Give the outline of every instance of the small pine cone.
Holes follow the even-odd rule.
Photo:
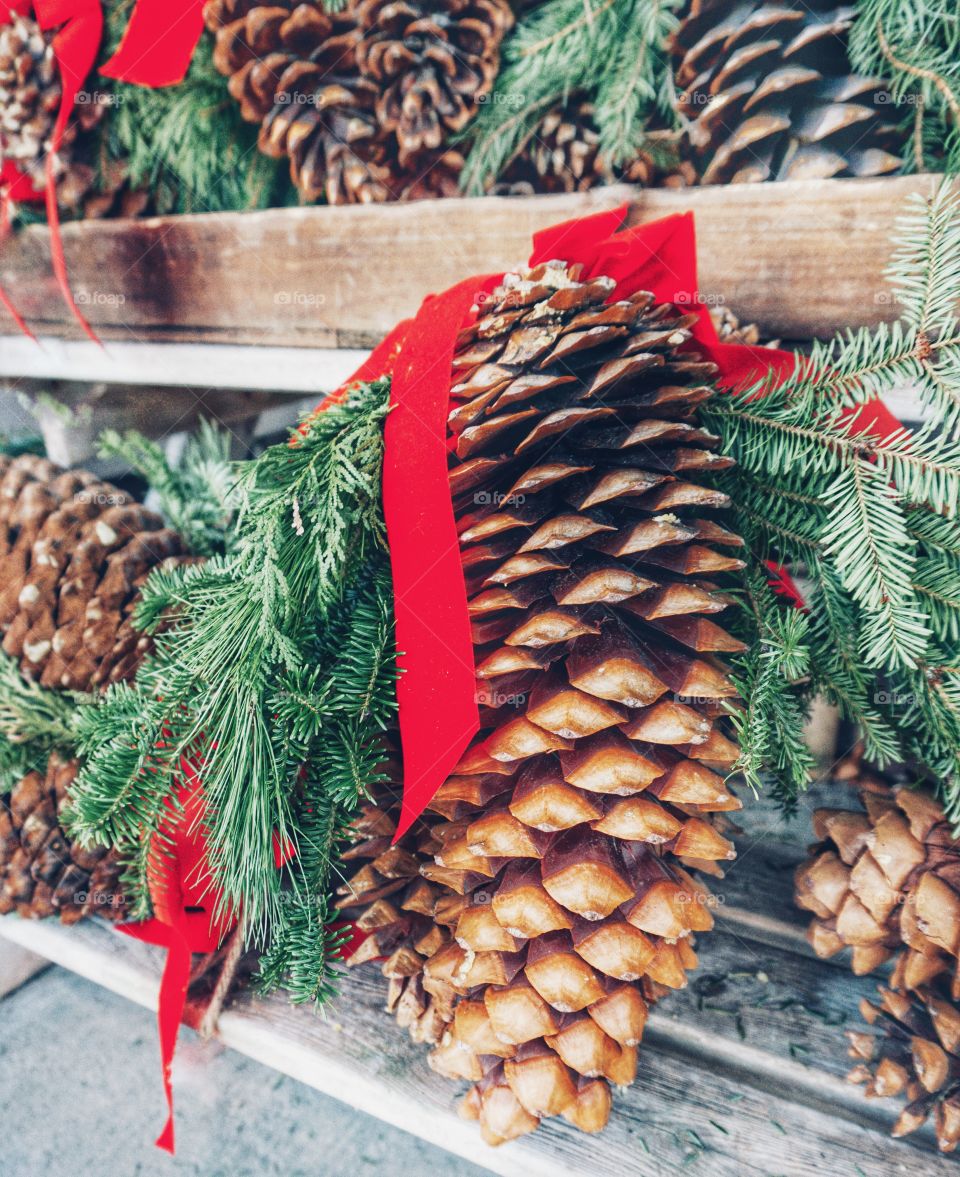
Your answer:
[[[847,50],[847,34],[855,15],[853,8],[828,0],[735,0],[689,0],[673,42],[678,113],[687,124],[687,140],[703,184],[890,174],[900,169],[901,133],[883,118],[888,95],[882,81],[852,73]]]
[[[34,770],[21,779],[7,795],[0,796],[0,915],[15,911],[25,918],[44,918],[58,913],[62,923],[71,924],[88,914],[98,914],[110,919],[122,919],[126,909],[121,884],[121,866],[115,854],[100,846],[87,850],[70,841],[58,821],[67,800],[67,794],[79,768],[77,761],[64,761],[55,754],[50,756],[45,775]]]
[[[430,1063],[440,1073],[475,1083],[463,1106],[493,1144],[533,1130],[543,1116],[560,1115],[589,1132],[601,1129],[609,1113],[610,1085],[631,1082],[649,1003],[684,983],[696,961],[692,936],[712,927],[710,896],[689,870],[722,874],[720,864],[734,857],[724,814],[740,807],[724,780],[737,755],[723,718],[736,692],[720,656],[744,648],[711,619],[728,604],[715,579],[744,566],[729,550],[742,542],[707,515],[728,504],[725,495],[689,479],[730,465],[694,418],[715,369],[687,350],[693,319],[640,293],[610,305],[611,279],[580,281],[577,270],[555,261],[506,279],[459,338],[452,379],[450,479],[473,626],[481,731],[405,843],[402,876],[390,879],[393,816],[381,806],[365,814],[366,863],[348,884],[345,902],[363,909],[358,921],[380,937],[362,956],[389,954],[403,1018],[443,1031]],[[409,893],[426,882],[431,888],[421,924],[406,915]]]
[[[814,813],[814,830],[820,841],[796,871],[796,903],[815,914],[807,935],[818,956],[827,957],[848,946],[852,951],[852,970],[859,975],[867,974],[896,955],[892,984],[899,989],[918,990],[945,974],[955,1001],[960,998],[960,851],[942,807],[929,790],[895,786],[877,774],[860,768],[858,780],[863,811],[820,809]]]
[[[582,100],[570,100],[564,105],[549,111],[539,122],[491,190],[492,195],[519,195],[584,191],[597,185],[611,182],[612,176],[599,157],[599,139],[592,105]]]
[[[847,1030],[850,1057],[857,1061],[847,1077],[850,1082],[864,1084],[867,1098],[903,1097],[907,1102],[891,1133],[899,1138],[920,1128],[932,1113],[939,1150],[952,1153],[960,1140],[960,1009],[941,984],[908,994],[880,986],[878,1005],[865,1000],[861,1004],[861,1013],[874,1031]]]
[[[132,628],[131,616],[140,588],[151,570],[169,559],[182,558],[182,546],[176,534],[165,527],[161,518],[133,501],[122,491],[85,471],[62,471],[46,459],[26,455],[0,459],[0,627],[5,653],[19,660],[23,673],[47,687],[86,691],[132,676],[149,646],[149,639]]]
[[[418,0],[357,0],[356,15],[362,37],[356,50],[361,73],[377,86],[376,116],[384,132],[395,137],[400,168],[406,168],[423,153],[441,151],[453,134],[463,131],[478,112],[478,104],[489,94],[498,71],[500,43],[513,24],[513,13],[507,0],[449,0],[427,5]]]

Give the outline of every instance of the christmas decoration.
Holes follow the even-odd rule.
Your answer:
[[[76,760],[64,760],[54,753],[49,760],[45,774],[34,769],[17,782],[9,794],[0,796],[0,915],[15,911],[29,919],[59,914],[62,923],[70,924],[91,913],[118,920],[124,916],[125,904],[120,880],[121,866],[116,854],[103,847],[85,849],[69,840],[58,821],[78,767]]]
[[[535,127],[517,155],[490,190],[493,195],[524,195],[536,192],[563,192],[582,191],[611,180],[598,155],[599,138],[590,104],[583,102],[570,102],[547,113]]]
[[[960,943],[960,851],[942,806],[929,790],[894,784],[875,772],[857,766],[855,780],[864,809],[855,811],[822,809],[814,813],[814,832],[821,840],[796,873],[796,902],[815,914],[807,936],[819,956],[830,956],[849,946],[853,971],[862,976],[896,955],[891,984],[898,988],[916,990],[945,973],[953,986],[953,1000],[960,1000],[960,978],[957,974]]]
[[[960,1140],[960,1092],[956,1086],[960,1058],[960,1008],[935,987],[908,994],[880,986],[878,1004],[863,1000],[860,1012],[876,1033],[858,1030],[847,1032],[850,1056],[858,1061],[847,1077],[852,1083],[866,1084],[865,1093],[869,1098],[905,1096],[907,1102],[891,1133],[899,1138],[920,1128],[933,1113],[938,1149],[952,1153]]]
[[[894,269],[905,321],[817,346],[804,362],[784,352],[721,342],[697,289],[690,217],[624,229],[624,207],[538,234],[527,273],[472,277],[426,302],[284,446],[270,448],[243,471],[235,543],[206,564],[156,572],[142,591],[134,620],[155,643],[134,684],[116,684],[82,721],[83,768],[74,789],[70,830],[117,847],[131,863],[130,904],[144,916],[157,907],[157,845],[182,833],[177,806],[197,805],[206,916],[262,947],[260,983],[286,986],[296,1001],[324,1001],[336,990],[344,935],[330,891],[334,870],[350,882],[338,905],[372,934],[353,960],[386,953],[394,1008],[425,1042],[440,1038],[433,1065],[477,1084],[466,1106],[493,1140],[532,1130],[541,1115],[562,1114],[591,1129],[603,1126],[608,1085],[631,1074],[645,1007],[694,965],[690,935],[709,926],[709,901],[689,870],[714,871],[730,852],[722,824],[730,768],[790,803],[811,769],[801,732],[805,702],[820,689],[863,726],[867,756],[883,765],[909,759],[943,782],[947,811],[958,739],[950,637],[957,578],[943,558],[955,550],[960,463],[954,436],[956,202],[946,189],[905,218]],[[910,376],[944,428],[907,433],[874,398]],[[813,583],[802,611],[780,565],[807,570]],[[359,835],[343,869],[337,853]],[[721,625],[703,610],[725,604]]]
[[[641,293],[609,305],[615,282],[603,275],[582,283],[574,270],[554,261],[508,279],[485,300],[479,319],[457,341],[450,427],[458,444],[450,475],[467,583],[481,705],[481,735],[427,807],[445,818],[429,825],[436,852],[419,873],[440,892],[431,912],[438,926],[393,948],[398,923],[409,922],[384,894],[383,881],[410,868],[408,852],[384,849],[345,884],[354,901],[373,894],[358,926],[383,931],[392,952],[384,971],[395,981],[423,961],[423,989],[436,997],[431,1013],[461,996],[432,1065],[451,1077],[481,1079],[466,1105],[477,1109],[488,1142],[497,1143],[535,1127],[540,1115],[561,1114],[590,1131],[604,1126],[611,1101],[602,1078],[621,1084],[632,1080],[640,1031],[651,986],[681,987],[696,959],[688,937],[713,925],[703,891],[681,867],[733,858],[733,845],[712,826],[711,814],[740,807],[721,776],[737,759],[737,747],[723,734],[723,702],[737,692],[716,656],[745,648],[715,621],[728,602],[716,591],[716,577],[742,568],[739,539],[709,517],[726,496],[695,482],[697,472],[730,465],[713,451],[718,439],[697,429],[695,410],[711,393],[702,383],[714,368],[685,353],[691,319]],[[383,948],[376,932],[359,951],[362,960]],[[406,904],[428,902],[419,880]]]
[[[799,5],[787,0],[771,4],[750,0],[732,5],[723,0],[692,0],[673,39],[679,111],[704,184],[769,180],[882,175],[899,170],[897,119],[891,120],[889,95],[880,79],[852,73],[845,40],[854,14],[829,0]]]
[[[898,121],[906,122],[912,133],[903,142],[904,164],[919,171],[934,170],[955,174],[960,166],[960,28],[951,9],[935,0],[917,0],[906,6],[894,0],[857,0],[857,17],[849,36],[851,63],[863,74],[881,76],[887,83]]]
[[[230,79],[229,88],[246,120],[260,124],[259,149],[273,157],[289,156],[292,181],[307,200],[324,195],[329,203],[371,202],[449,193],[453,185],[443,180],[427,181],[434,168],[456,177],[455,154],[449,150],[450,139],[470,122],[491,86],[497,69],[499,43],[513,19],[506,0],[452,0],[429,14],[415,4],[385,4],[380,0],[356,0],[339,13],[326,12],[319,4],[252,6],[229,0],[209,0],[204,9],[207,26],[216,36],[215,66]]]

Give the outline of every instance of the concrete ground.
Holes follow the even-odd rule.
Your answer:
[[[482,1177],[485,1171],[340,1103],[215,1043],[202,1044],[193,1033],[183,1030],[174,1071],[177,1114],[177,1155],[174,1159],[152,1146],[164,1118],[154,1014],[63,970],[52,967],[0,1001],[0,1176],[5,1177],[375,1177]]]

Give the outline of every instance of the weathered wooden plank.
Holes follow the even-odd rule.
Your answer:
[[[741,968],[742,944],[718,935],[704,938],[702,985],[675,996],[652,1017],[637,1083],[617,1095],[615,1114],[608,1129],[597,1139],[584,1136],[555,1121],[533,1137],[493,1152],[482,1147],[473,1125],[461,1123],[453,1112],[453,1088],[429,1071],[423,1050],[410,1043],[382,1013],[385,983],[372,966],[353,972],[348,990],[324,1019],[290,1005],[281,994],[264,1000],[244,992],[223,1016],[219,1032],[223,1042],[324,1091],[504,1175],[669,1173],[684,1165],[714,1177],[783,1173],[803,1177],[824,1171],[892,1177],[907,1165],[916,1173],[937,1173],[939,1162],[912,1144],[889,1141],[876,1126],[889,1124],[893,1109],[864,1101],[838,1077],[843,1063],[813,1070],[798,1051],[784,1051],[785,1040],[822,1052],[832,1023],[850,1015],[857,994],[844,994],[838,972],[826,969],[827,987],[800,958],[767,949]],[[30,924],[8,918],[0,921],[0,934],[24,943],[88,977],[147,1006],[155,1004],[160,965],[158,952],[90,923],[66,930],[50,922]]]
[[[531,234],[554,223],[629,201],[631,223],[691,210],[696,213],[702,294],[712,301],[723,300],[769,335],[800,339],[890,318],[896,313],[882,278],[893,221],[908,192],[930,192],[938,178],[924,176],[889,179],[811,181],[684,190],[640,190],[620,185],[576,195],[435,201],[410,205],[289,209],[65,225],[63,237],[71,284],[85,314],[105,338],[230,342],[325,347],[367,345],[416,308],[423,295],[469,276],[516,266],[527,258]],[[46,334],[77,335],[52,278],[46,229],[35,225],[5,244],[0,261],[0,280],[31,324]]]
[[[12,992],[38,973],[49,967],[49,962],[46,958],[0,937],[0,999]]]

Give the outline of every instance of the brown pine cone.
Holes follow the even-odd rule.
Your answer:
[[[60,106],[62,89],[52,46],[35,21],[21,14],[13,14],[7,24],[0,24],[0,162],[10,161],[28,175],[35,187],[41,188],[45,185],[44,164],[51,145],[51,137]]]
[[[375,113],[377,87],[359,74],[356,57],[360,34],[352,12],[328,13],[320,3],[293,4],[293,0],[281,0],[268,6],[237,0],[208,0],[204,8],[205,24],[216,36],[214,64],[229,80],[229,92],[240,104],[244,119],[262,124],[258,140],[261,151],[274,158],[289,156],[292,182],[308,200],[325,195],[329,204],[378,202],[390,198],[385,160],[386,144]]]
[[[866,1084],[865,1093],[869,1098],[904,1097],[908,1100],[891,1133],[898,1138],[917,1130],[933,1112],[937,1143],[942,1152],[954,1152],[960,1139],[960,1010],[937,985],[908,995],[881,986],[879,1005],[863,1000],[860,1013],[876,1032],[847,1031],[851,1057],[858,1061],[847,1077],[851,1083]]]
[[[8,795],[0,796],[0,915],[15,911],[25,918],[44,918],[58,913],[62,923],[70,924],[89,914],[98,914],[110,919],[121,919],[126,912],[121,883],[121,867],[115,854],[100,846],[87,850],[69,840],[58,820],[67,801],[67,791],[78,771],[78,762],[63,760],[54,753],[49,760],[45,775],[34,770],[21,779]]]
[[[725,495],[687,479],[729,464],[694,418],[715,369],[687,351],[692,319],[642,293],[608,306],[612,280],[579,281],[577,271],[553,262],[507,278],[461,335],[454,363],[450,427],[456,443],[450,471],[475,641],[482,731],[408,838],[391,848],[395,810],[384,803],[365,813],[356,857],[365,861],[344,890],[343,907],[361,907],[358,923],[373,934],[356,959],[385,955],[395,1011],[427,1041],[445,1027],[430,1064],[441,1073],[476,1083],[463,1105],[492,1144],[532,1130],[544,1115],[561,1115],[587,1131],[600,1130],[609,1112],[609,1085],[631,1081],[648,1002],[681,985],[696,961],[691,938],[712,925],[709,897],[689,868],[716,873],[735,852],[723,832],[724,812],[740,808],[723,779],[738,754],[722,718],[736,691],[719,656],[743,647],[710,618],[728,605],[714,578],[744,565],[724,550],[742,542],[706,515],[728,504]]]
[[[583,191],[600,184],[611,182],[612,176],[598,155],[599,137],[594,120],[592,104],[581,100],[571,100],[564,105],[550,111],[542,118],[491,190],[491,195],[520,195]]]
[[[889,96],[882,81],[852,73],[847,51],[847,34],[855,14],[853,8],[827,0],[771,0],[690,0],[673,42],[678,113],[687,123],[687,140],[704,184],[753,181],[883,175],[899,171],[902,134],[884,118]]]
[[[85,471],[63,471],[44,458],[26,455],[15,458],[0,457],[0,629],[5,653],[19,660],[24,675],[48,687],[87,691],[131,677],[149,647],[149,639],[134,629],[129,619],[141,586],[154,567],[182,554],[180,539],[158,516],[130,499],[124,492]]]
[[[960,999],[960,849],[941,805],[929,790],[893,785],[880,775],[861,769],[858,780],[863,811],[820,809],[814,813],[814,830],[820,841],[796,873],[796,903],[815,914],[807,935],[817,954],[826,958],[847,947],[852,949],[852,969],[861,976],[897,954],[891,984],[900,989],[918,990],[943,974],[948,977],[954,1001]]]
[[[500,42],[513,25],[513,14],[507,0],[445,0],[441,3],[424,4],[418,0],[357,0],[356,16],[362,36],[356,53],[361,72],[377,86],[376,114],[383,131],[396,138],[398,162],[403,169],[424,153],[440,151],[452,135],[461,132],[478,113],[478,104],[489,94],[499,68]]]

